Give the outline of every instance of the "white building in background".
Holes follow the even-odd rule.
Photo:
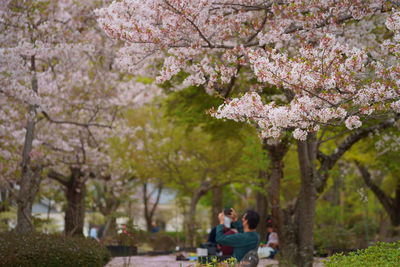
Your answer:
[[[54,201],[44,198],[42,198],[39,202],[35,203],[32,207],[32,214],[35,218],[39,218],[43,220],[51,220],[51,223],[45,224],[42,229],[43,232],[50,232],[48,233],[57,232],[62,232],[64,229],[64,213],[60,205],[57,205]]]
[[[176,202],[176,193],[169,190],[162,192],[158,206],[154,216],[154,221],[164,223],[164,231],[183,231],[183,215],[181,210]],[[34,217],[46,220],[50,219],[51,223],[45,225],[40,229],[44,232],[62,232],[64,229],[64,218],[65,214],[61,206],[53,201],[44,198],[33,205],[32,214]],[[144,206],[142,202],[142,197],[141,192],[139,192],[131,197],[133,200],[130,206],[127,216],[124,216],[117,219],[117,223],[120,225],[125,224],[129,219],[129,217],[133,217],[135,226],[142,230],[146,230],[146,222],[144,218]],[[87,211],[86,213],[84,229],[84,235],[89,236],[89,219],[91,212]],[[16,222],[14,222],[9,226],[15,227]]]
[[[178,232],[183,231],[183,226],[184,218],[182,209],[180,208],[176,199],[176,192],[169,190],[164,190],[161,195],[157,209],[154,215],[154,221],[157,222],[162,229],[169,232]],[[50,220],[50,223],[43,223],[39,230],[47,233],[62,232],[64,231],[64,219],[65,213],[63,210],[61,205],[52,200],[44,198],[32,206],[32,215],[36,218],[42,219],[43,221]],[[134,223],[140,230],[146,230],[146,222],[144,218],[144,206],[142,202],[142,192],[138,192],[132,196],[132,203],[127,212],[127,216],[122,216],[116,220],[119,225],[125,224],[129,219],[133,217]],[[85,220],[84,233],[85,237],[89,235],[89,220],[91,212],[87,210]],[[16,225],[16,216],[8,221],[10,229],[14,228]],[[208,220],[204,214],[198,217],[202,220]],[[151,187],[148,191],[152,191]]]
[[[159,225],[164,230],[170,232],[183,231],[183,213],[176,200],[176,192],[167,189],[162,192],[158,206],[153,218],[153,221],[157,222],[158,224],[162,223],[164,225]],[[136,204],[129,205],[127,217],[121,217],[116,220],[119,225],[125,224],[129,219],[129,217],[133,217],[135,226],[142,230],[146,230],[146,222],[144,216],[143,192],[138,192],[131,198],[136,200]],[[154,192],[152,196],[151,205],[154,203],[154,199],[156,199],[156,192]],[[149,192],[153,191],[154,187],[151,185],[149,185]]]

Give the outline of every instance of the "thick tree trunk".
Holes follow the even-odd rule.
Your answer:
[[[31,165],[23,172],[19,190],[17,203],[18,203],[16,232],[21,233],[25,233],[29,232],[34,231],[34,227],[31,214],[32,212],[32,207],[37,193],[39,189],[40,183],[41,166],[34,167]]]
[[[268,215],[268,204],[267,185],[266,187],[267,179],[268,175],[267,175],[266,171],[261,171],[260,170],[259,175],[260,180],[259,189],[256,193],[256,211],[259,213],[260,217],[260,222],[257,227],[257,231],[260,235],[260,241],[264,241],[265,238],[267,233],[267,227],[266,223]]]
[[[309,134],[307,141],[298,141],[298,158],[300,166],[301,180],[301,185],[299,194],[296,203],[287,207],[283,212],[283,219],[282,230],[283,242],[280,242],[281,246],[281,257],[280,266],[292,266],[311,267],[313,262],[313,232],[315,213],[315,208],[317,196],[315,183],[316,175],[316,170],[315,163],[317,152],[317,142],[314,134]]]
[[[83,232],[85,212],[85,207],[86,187],[84,178],[80,168],[71,167],[71,175],[69,180],[67,183],[65,192],[67,201],[67,206],[65,214],[65,234],[71,236],[73,235],[78,236],[82,236]]]
[[[32,210],[32,206],[36,195],[39,189],[40,181],[40,176],[42,167],[37,165],[33,167],[30,161],[35,132],[37,108],[37,105],[30,105],[26,128],[26,132],[23,149],[21,165],[21,179],[19,182],[20,189],[18,195],[17,203],[18,207],[16,232],[23,233],[34,231],[34,227],[31,214]],[[34,74],[31,81],[32,90],[36,93],[38,92],[38,84],[36,75],[35,60],[35,56],[31,56],[31,69]]]
[[[298,225],[297,232],[298,248],[297,259],[298,266],[312,267],[313,259],[313,232],[315,213],[316,199],[317,197],[315,184],[316,174],[315,162],[317,153],[317,144],[315,134],[309,134],[307,140],[298,142],[298,154],[300,166],[301,178],[301,186],[297,206],[296,204],[295,217]]]
[[[215,187],[212,191],[212,198],[211,217],[211,226],[214,227],[218,225],[219,223],[218,218],[218,214],[224,209],[223,202],[223,187],[219,186],[220,187]]]
[[[279,266],[287,266],[289,267],[296,266],[298,250],[297,239],[298,225],[295,220],[294,211],[294,206],[289,206],[282,211],[282,224],[281,229],[282,233],[279,237],[280,249],[280,257]]]
[[[288,150],[289,146],[286,140],[272,144],[268,144],[264,142],[264,147],[267,149],[270,160],[269,174],[268,181],[269,179],[268,192],[273,225],[277,232],[280,237],[280,242],[283,246],[285,244],[284,235],[283,237],[282,211],[280,205],[280,190],[281,180],[283,177],[283,172],[284,164],[283,160]]]

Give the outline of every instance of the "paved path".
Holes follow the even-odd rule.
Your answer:
[[[196,262],[192,261],[176,261],[175,255],[165,255],[161,256],[143,256],[121,257],[117,257],[112,259],[112,261],[105,267],[196,267]],[[262,259],[258,265],[258,267],[263,267],[267,266],[272,267],[278,267],[278,260]],[[318,261],[314,265],[314,267],[323,267],[322,263]]]

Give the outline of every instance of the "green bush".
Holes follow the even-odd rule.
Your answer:
[[[387,243],[379,242],[375,245],[363,250],[359,250],[355,252],[350,253],[347,255],[340,254],[336,254],[330,257],[324,261],[326,267],[387,267],[391,267],[400,266],[400,241],[396,243]]]
[[[111,257],[110,253],[96,241],[90,239],[75,237],[67,237],[60,235],[50,235],[38,233],[32,233],[21,235],[12,232],[0,233],[0,266],[15,267],[19,266],[28,267],[56,267],[60,266],[67,267],[72,267],[81,266],[90,267],[105,266]]]
[[[184,240],[185,238],[185,233],[183,232],[178,232],[170,231],[168,232],[168,231],[164,233],[169,236],[175,240],[179,239],[180,240]]]
[[[355,242],[353,241],[354,235],[351,231],[340,226],[334,225],[327,225],[324,227],[320,227],[314,230],[314,240],[315,246],[318,252],[318,253],[331,255],[336,252],[347,251],[355,247]]]

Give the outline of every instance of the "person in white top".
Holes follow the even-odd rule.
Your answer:
[[[276,232],[271,224],[268,224],[267,229],[267,240],[266,244],[260,245],[259,249],[258,250],[258,254],[259,258],[274,258],[275,254],[278,252],[279,244],[279,240],[277,232]]]
[[[272,226],[268,226],[267,230],[269,234],[268,236],[268,240],[267,241],[266,246],[273,247],[271,248],[277,249],[279,246],[279,241],[278,234],[275,232],[273,227]]]

